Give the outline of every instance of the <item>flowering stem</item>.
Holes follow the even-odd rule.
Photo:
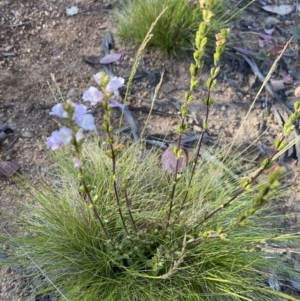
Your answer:
[[[122,213],[119,197],[118,190],[117,191],[116,175],[115,170],[116,168],[115,155],[112,143],[110,146],[112,155],[113,169],[113,183],[114,191],[117,203],[118,209],[119,214],[124,228],[128,236],[129,234],[127,227],[125,223],[124,217]]]
[[[112,168],[113,184],[114,192],[118,208],[118,210],[124,229],[128,236],[129,236],[129,234],[125,221],[121,208],[120,200],[117,187],[116,176],[116,156],[117,152],[115,150],[113,146],[113,142],[112,127],[110,124],[110,115],[111,109],[109,106],[107,96],[104,101],[104,109],[106,113],[104,117],[104,123],[103,125],[106,132],[107,132],[108,138],[107,140],[110,146],[110,150],[112,162]]]
[[[206,131],[206,130],[205,126],[202,131],[199,139],[197,145],[197,149],[193,163],[191,175],[188,184],[187,189],[185,193],[184,197],[177,214],[175,221],[176,222],[185,204],[189,193],[189,189],[191,185],[195,172],[196,168],[197,165],[199,160],[201,147],[203,142],[204,135]],[[208,121],[209,114],[210,110],[209,111],[210,106],[209,105],[206,105],[206,114],[204,124],[207,125]],[[208,104],[211,94],[211,90],[212,88],[210,84],[207,94],[206,103]],[[218,66],[214,66],[214,71],[217,67]],[[215,79],[214,77],[213,80]]]
[[[81,179],[81,183],[84,189],[85,196],[86,194],[92,207],[94,213],[96,217],[99,221],[102,228],[105,236],[112,246],[114,247],[114,246],[109,236],[103,221],[102,220],[100,216],[94,203],[88,188],[85,179],[84,181],[84,176],[83,169],[81,166],[79,169],[79,174]],[[76,154],[79,156],[81,155],[80,149],[75,137],[74,136],[73,142],[75,149]]]
[[[177,176],[178,172],[179,164],[179,159],[180,159],[176,154],[176,161],[175,170],[174,179],[170,196],[170,201],[168,213],[167,218],[167,223],[165,231],[167,231],[168,228],[170,224],[171,215],[173,206],[174,198],[175,193],[178,180]],[[177,145],[176,147],[178,152],[180,148],[182,136],[182,134],[179,134]],[[183,128],[185,120],[185,119],[186,118],[182,117],[181,125]]]
[[[137,227],[134,219],[130,208],[131,204],[131,202],[128,196],[127,192],[127,188],[125,188],[124,191],[126,200],[126,204],[131,221],[132,225],[132,226],[135,232],[138,233]]]

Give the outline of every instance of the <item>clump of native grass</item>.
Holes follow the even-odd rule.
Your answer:
[[[287,246],[297,236],[287,234],[281,229],[274,228],[274,219],[280,219],[268,206],[272,200],[279,200],[284,192],[279,189],[284,172],[280,169],[271,173],[264,183],[255,184],[261,173],[266,171],[274,159],[289,147],[283,142],[293,129],[293,124],[300,114],[300,105],[295,103],[295,112],[285,126],[283,135],[275,141],[275,151],[271,157],[266,159],[258,169],[251,172],[244,169],[243,182],[233,171],[240,168],[242,158],[235,155],[231,159],[229,151],[216,150],[213,156],[203,148],[201,136],[194,153],[194,159],[184,168],[180,168],[179,163],[184,153],[180,141],[186,128],[187,106],[194,101],[193,93],[198,84],[197,76],[203,67],[207,30],[213,15],[208,11],[196,34],[194,58],[195,63],[190,66],[191,81],[190,90],[185,93],[184,102],[180,110],[181,122],[178,128],[178,140],[168,154],[176,160],[169,173],[160,165],[161,155],[159,151],[147,148],[142,140],[132,144],[115,144],[112,134],[111,112],[107,90],[108,76],[101,74],[99,85],[104,94],[103,107],[105,114],[102,126],[109,138],[103,140],[96,135],[78,143],[73,136],[73,147],[58,148],[52,155],[53,165],[39,187],[27,181],[20,182],[20,187],[35,201],[24,204],[26,213],[17,219],[27,234],[22,237],[13,237],[8,241],[15,264],[22,267],[38,293],[51,295],[59,300],[85,301],[98,300],[146,301],[151,300],[169,301],[220,300],[268,300],[297,299],[270,288],[267,283],[284,281],[293,272],[286,263],[266,251],[271,244]],[[228,30],[222,30],[217,37],[214,64],[206,82],[207,96],[202,102],[206,110],[203,129],[208,129],[210,108],[213,102],[211,95],[219,70],[219,60],[225,46]],[[74,166],[74,154],[82,159],[82,167]],[[66,102],[62,107],[72,112],[72,105]]]
[[[229,206],[210,219],[206,217],[227,202],[240,188],[240,183],[213,160],[200,161],[192,181],[184,209],[180,212],[180,205],[189,180],[191,171],[187,169],[182,173],[174,199],[174,217],[168,230],[166,228],[166,218],[169,208],[168,200],[173,179],[173,175],[166,175],[159,164],[160,153],[147,150],[142,142],[126,147],[117,160],[119,198],[127,229],[125,230],[120,220],[116,206],[112,183],[111,161],[104,150],[98,147],[103,142],[96,137],[84,143],[83,154],[87,161],[85,172],[88,185],[92,192],[92,197],[109,236],[105,237],[99,221],[94,217],[93,210],[83,199],[78,189],[78,170],[74,168],[70,149],[57,150],[53,155],[54,164],[47,177],[50,186],[32,187],[24,186],[36,203],[26,204],[27,213],[20,221],[26,232],[30,234],[27,238],[14,239],[14,256],[20,266],[27,266],[26,276],[32,279],[33,283],[40,283],[39,292],[55,295],[61,300],[140,300],[270,300],[270,293],[279,299],[281,293],[268,288],[268,280],[276,275],[278,281],[290,271],[275,256],[268,256],[263,249],[270,243],[282,244],[282,241],[292,239],[292,236],[280,234],[280,230],[272,228],[272,220],[279,218],[274,214],[265,216],[263,209],[248,219],[249,224],[234,226],[239,219],[253,204],[253,199],[259,189],[257,185],[243,193]],[[227,236],[225,229],[231,229]],[[52,282],[59,290],[54,289]]]
[[[156,19],[158,15],[163,9],[167,7],[167,9],[157,23],[152,33],[152,38],[147,46],[153,46],[168,54],[182,55],[185,50],[193,50],[194,44],[194,37],[199,25],[203,20],[203,16],[199,9],[199,1],[179,0],[129,0],[120,2],[118,6],[114,11],[117,22],[118,35],[126,42],[133,43],[140,45],[143,41],[151,25]],[[239,14],[245,5],[239,9],[239,4],[232,0],[224,0],[222,1],[216,1],[212,8],[215,17],[210,26],[208,34],[209,41],[209,48],[212,53],[214,47],[213,40],[215,34],[222,28],[229,27]],[[251,3],[247,3],[247,6]]]

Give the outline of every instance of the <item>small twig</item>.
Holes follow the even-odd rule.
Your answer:
[[[12,57],[16,56],[16,53],[14,52],[2,52],[1,55],[3,57]]]
[[[0,16],[6,20],[8,20],[8,19],[4,13],[2,12],[0,12]]]
[[[13,28],[19,27],[27,25],[29,25],[33,22],[31,21],[25,21],[27,22],[19,23],[20,24],[5,25],[1,26],[0,29],[4,29]]]
[[[20,134],[17,134],[11,143],[7,146],[6,150],[7,150],[11,149],[18,140],[20,136]]]
[[[178,118],[178,115],[176,114],[172,114],[164,112],[162,112],[158,110],[152,109],[151,114],[160,115],[160,116],[164,116],[172,118]],[[128,108],[132,111],[141,111],[143,113],[148,113],[150,112],[150,108],[145,106],[139,107],[128,106]]]
[[[255,62],[250,58],[242,54],[240,54],[243,59],[247,62],[253,72],[263,84],[264,80],[265,82],[265,77],[263,76]],[[291,113],[291,111],[287,106],[284,101],[283,102],[279,95],[275,92],[270,84],[271,83],[266,82],[265,85],[266,89],[272,97],[285,107],[288,112]]]
[[[9,125],[8,121],[6,122],[0,126],[0,132],[5,131],[8,127],[8,123]]]

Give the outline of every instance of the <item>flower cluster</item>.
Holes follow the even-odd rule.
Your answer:
[[[106,93],[114,93],[117,97],[119,93],[118,89],[122,87],[124,85],[124,81],[126,81],[121,77],[115,77],[111,78],[109,82],[104,86],[103,84],[105,84],[106,80],[106,74],[100,72],[92,76],[99,85],[101,87],[103,87],[104,92],[102,92],[95,87],[91,86],[89,89],[84,92],[82,99],[85,101],[90,101],[91,105],[95,105],[102,102],[104,97],[104,93]]]
[[[68,144],[72,141],[73,137],[79,142],[83,136],[82,131],[91,131],[95,129],[94,119],[93,115],[87,113],[87,109],[86,105],[67,102],[63,104],[60,103],[55,105],[49,114],[67,120],[71,128],[63,127],[59,130],[54,131],[51,136],[47,138],[46,143],[52,150],[56,150],[59,146]],[[118,89],[124,85],[124,79],[120,77],[114,77],[109,80],[108,76],[103,73],[98,73],[93,76],[95,80],[103,91],[98,90],[97,88],[92,86],[83,93],[82,101],[89,101],[92,106],[99,104],[106,99],[109,103],[109,107],[118,107],[123,109],[124,105],[120,104],[116,99],[109,99],[112,93],[118,96]]]
[[[85,105],[73,103],[67,103],[63,104],[59,103],[54,106],[49,114],[57,117],[67,119],[72,121],[70,123],[72,128],[76,130],[76,136],[75,134],[76,141],[82,140],[82,130],[91,131],[95,129],[94,118],[92,115],[87,113],[87,108]],[[57,149],[61,145],[69,144],[71,142],[73,134],[73,129],[66,127],[62,127],[61,129],[53,132],[51,136],[47,138],[46,144],[53,150]]]

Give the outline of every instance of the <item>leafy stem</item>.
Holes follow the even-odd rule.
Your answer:
[[[129,236],[129,234],[125,221],[122,211],[120,201],[117,185],[116,176],[116,157],[118,153],[118,150],[114,148],[113,141],[113,133],[112,135],[113,128],[110,123],[111,112],[111,108],[109,105],[108,99],[108,95],[107,94],[104,98],[103,105],[105,112],[103,127],[107,134],[108,135],[107,140],[108,143],[110,148],[110,155],[112,162],[112,171],[113,185],[116,202],[117,202],[118,212],[122,222],[124,229],[128,236]]]
[[[225,48],[226,38],[229,33],[229,29],[222,29],[218,35],[216,35],[216,50],[214,54],[214,66],[211,68],[210,73],[211,76],[208,79],[206,83],[207,92],[207,96],[202,102],[206,107],[206,113],[201,134],[197,144],[195,157],[193,161],[192,171],[189,180],[183,199],[178,211],[175,221],[177,220],[185,205],[189,192],[195,172],[197,164],[199,160],[200,154],[201,149],[205,132],[207,131],[210,108],[213,103],[213,101],[211,97],[211,93],[215,86],[217,82],[217,77],[220,71],[219,63],[221,55]],[[191,71],[192,79],[196,77]],[[194,68],[197,70],[199,68]],[[197,64],[200,65],[200,63]]]
[[[87,185],[87,184],[84,178],[84,173],[83,168],[81,165],[79,168],[79,175],[81,186],[80,184],[81,189],[79,190],[83,190],[84,194],[87,196],[95,216],[99,221],[102,229],[106,238],[110,243],[113,247],[115,247],[114,246],[111,239],[110,238],[107,230],[103,221],[98,212]],[[73,143],[75,150],[76,155],[79,157],[81,156],[81,149],[80,145],[76,139],[75,135],[73,138]]]
[[[204,65],[204,61],[202,59],[204,55],[207,42],[207,34],[209,29],[209,25],[214,14],[210,11],[209,2],[206,8],[207,9],[203,9],[203,22],[200,23],[197,33],[196,32],[195,45],[196,49],[193,56],[195,63],[190,65],[190,87],[189,91],[185,93],[184,98],[184,102],[180,109],[181,117],[181,123],[178,127],[178,138],[177,145],[173,149],[173,153],[176,159],[174,174],[174,178],[171,191],[169,198],[169,207],[167,217],[167,222],[165,231],[167,231],[170,224],[175,194],[178,181],[179,160],[182,154],[181,145],[182,136],[188,126],[186,122],[186,119],[188,115],[188,105],[194,101],[193,92],[199,83],[198,78],[198,74],[201,72]],[[186,198],[184,196],[184,201]]]

